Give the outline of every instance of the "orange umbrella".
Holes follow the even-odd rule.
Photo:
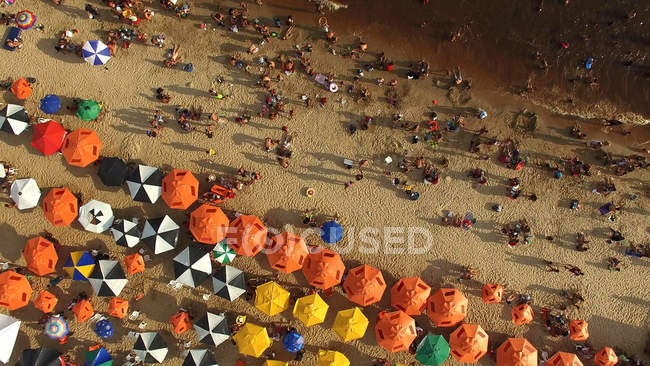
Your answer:
[[[582,362],[578,358],[575,354],[563,352],[558,352],[548,359],[545,365],[552,366],[583,366]]]
[[[482,300],[485,303],[490,303],[488,304],[496,303],[500,303],[502,299],[503,293],[503,287],[499,284],[490,284],[488,283],[483,286],[481,294]]]
[[[40,292],[38,296],[34,301],[34,306],[38,309],[45,313],[49,313],[53,311],[58,301],[57,297],[53,294],[45,290]]]
[[[219,208],[206,203],[196,209],[191,213],[189,227],[190,231],[196,240],[205,244],[216,244],[224,239],[228,230],[229,220],[220,208]]]
[[[437,327],[451,327],[461,322],[465,317],[467,313],[468,301],[464,295],[459,290],[452,288],[442,288],[437,291],[428,299],[427,306],[427,315],[434,323]]]
[[[304,262],[308,255],[308,250],[304,240],[302,237],[292,233],[284,232],[273,237],[272,237],[270,246],[266,251],[267,258],[270,266],[276,270],[285,273],[291,273],[296,271],[302,269]]]
[[[537,366],[538,362],[538,351],[526,338],[508,338],[497,350],[497,366]]]
[[[533,311],[531,306],[527,304],[521,304],[512,309],[512,320],[515,325],[518,326],[532,322],[534,315]]]
[[[475,363],[487,353],[488,347],[488,336],[479,324],[463,324],[450,334],[449,343],[451,350],[451,354],[457,361],[465,363]]]
[[[185,210],[198,199],[199,182],[189,170],[174,169],[162,179],[162,197],[169,207],[173,209],[180,209]]]
[[[187,331],[193,327],[190,320],[188,313],[184,311],[180,311],[171,317],[170,321],[173,326],[174,334],[177,335],[181,334]]]
[[[406,351],[417,336],[416,328],[414,319],[400,310],[389,313],[385,313],[382,318],[378,321],[375,328],[376,332],[377,342],[383,347],[390,352]]]
[[[128,273],[133,274],[145,271],[145,265],[143,257],[138,253],[134,253],[124,258],[124,262]]]
[[[315,248],[308,256],[302,269],[305,277],[312,286],[325,290],[339,284],[345,271],[345,267],[339,254],[329,249]]]
[[[40,236],[28,240],[24,249],[23,254],[26,260],[28,269],[39,276],[44,276],[55,271],[55,267],[58,260],[58,256],[53,243]]]
[[[386,284],[380,270],[376,268],[366,265],[361,265],[349,271],[343,285],[346,295],[349,300],[362,306],[366,306],[376,303],[381,300],[383,294],[386,288]]]
[[[20,78],[12,83],[10,89],[13,94],[15,94],[18,99],[22,100],[26,99],[30,96],[32,92],[32,88],[29,82],[24,78]]]
[[[83,128],[79,128],[66,135],[62,146],[61,151],[66,161],[73,166],[85,167],[98,159],[102,147],[102,143],[98,136],[93,130]]]
[[[109,303],[108,315],[122,319],[126,316],[128,311],[129,305],[128,301],[117,297],[113,297]]]
[[[430,286],[423,281],[420,277],[401,278],[391,289],[391,305],[397,309],[405,312],[409,315],[420,315],[425,309],[427,300],[430,295],[431,290]]]
[[[594,358],[595,363],[596,363],[600,366],[612,366],[616,365],[619,361],[618,357],[613,349],[609,347],[604,347],[597,352]]]
[[[32,294],[32,289],[30,283],[24,275],[19,274],[12,270],[10,270],[0,273],[0,306],[7,308],[9,310],[15,310],[23,307],[27,305]]]
[[[78,217],[78,201],[74,194],[66,188],[52,188],[48,193],[43,200],[43,208],[45,217],[53,226],[68,226]]]
[[[573,320],[569,323],[570,339],[574,341],[586,341],[589,337],[588,327],[588,323],[584,320]]]
[[[91,318],[94,314],[94,310],[91,304],[88,300],[79,300],[72,308],[73,312],[77,321],[80,322],[84,322]]]
[[[227,236],[228,240],[228,244],[238,255],[247,256],[254,256],[260,252],[266,246],[267,234],[267,229],[258,217],[249,215],[241,215],[231,222]]]

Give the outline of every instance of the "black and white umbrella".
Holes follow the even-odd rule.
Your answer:
[[[202,248],[195,246],[188,246],[176,256],[173,259],[174,274],[177,281],[193,288],[197,287],[210,277],[212,270],[212,265],[208,251]]]
[[[180,228],[167,214],[163,217],[148,219],[145,223],[142,233],[141,240],[154,251],[154,254],[162,253],[174,249],[178,240]]]
[[[216,295],[231,301],[236,299],[246,292],[246,282],[244,272],[232,266],[226,265],[216,271],[213,277],[213,288]]]
[[[99,260],[93,270],[88,279],[97,297],[98,296],[112,297],[119,296],[128,281],[120,264],[118,261],[110,260]]]
[[[113,210],[109,204],[99,201],[93,199],[79,208],[79,213],[78,220],[85,230],[97,233],[101,233],[110,228],[114,220]]]
[[[203,349],[196,349],[194,350],[190,350],[184,360],[182,366],[219,366],[216,362],[213,354],[209,350]]]
[[[40,366],[44,365],[49,366],[59,366],[63,364],[60,358],[61,353],[54,349],[49,348],[45,347],[41,347],[36,349],[25,349],[22,353],[19,360],[16,364],[16,366]]]
[[[155,203],[160,198],[162,191],[162,185],[163,173],[157,168],[144,165],[138,165],[134,171],[130,173],[126,180],[127,185],[131,196],[134,201],[150,203]]]
[[[137,225],[137,223],[129,220],[123,219],[116,219],[113,224],[110,230],[114,238],[117,245],[132,248],[140,242],[141,232]]]
[[[29,124],[29,118],[25,110],[22,106],[18,105],[11,104],[7,104],[0,112],[0,129],[4,131],[18,135],[22,133],[26,129]]]
[[[205,344],[213,346],[218,346],[229,338],[230,336],[229,328],[225,316],[222,314],[216,314],[208,312],[194,324],[194,328],[196,332],[199,342]]]
[[[165,359],[168,352],[168,346],[160,334],[156,332],[145,332],[143,333],[139,333],[135,343],[133,349],[136,354],[136,358],[145,363],[162,363]]]

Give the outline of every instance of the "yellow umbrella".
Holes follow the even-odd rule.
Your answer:
[[[339,352],[330,350],[323,350],[319,350],[319,355],[318,362],[317,366],[349,366],[350,362],[347,357],[343,354]]]
[[[261,311],[270,316],[273,316],[280,313],[288,308],[290,293],[273,281],[270,281],[258,287],[257,286],[255,298],[255,306]]]
[[[350,309],[339,311],[336,316],[332,329],[346,342],[363,337],[369,322],[368,320],[358,307],[355,307]]]
[[[321,323],[325,320],[329,305],[316,293],[300,298],[296,302],[293,311],[293,316],[302,322],[308,327],[317,324]]]
[[[287,366],[289,365],[288,362],[273,360],[266,360],[263,364],[262,366]]]
[[[233,337],[240,353],[246,355],[257,357],[261,356],[264,351],[271,345],[271,340],[268,336],[266,328],[250,323],[246,323]]]

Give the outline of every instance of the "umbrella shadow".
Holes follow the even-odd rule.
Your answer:
[[[3,258],[12,262],[16,262],[21,257],[22,253],[22,248],[24,247],[25,243],[28,238],[17,233],[15,229],[10,225],[6,223],[2,223],[0,226],[0,235],[3,239],[3,245],[0,245],[0,253]]]
[[[79,56],[77,54],[65,51],[57,51],[56,42],[58,41],[55,39],[41,39],[36,42],[37,46],[40,51],[49,56],[60,61],[76,64],[80,64],[85,63],[85,60]]]
[[[154,289],[150,289],[142,300],[136,303],[134,307],[137,307],[140,312],[146,315],[150,319],[154,321],[165,323],[169,322],[169,320],[178,310],[178,304],[176,296],[174,296],[173,290],[169,290],[169,293]]]

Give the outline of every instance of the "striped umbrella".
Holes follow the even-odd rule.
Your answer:
[[[110,51],[106,45],[102,42],[98,40],[91,40],[85,42],[82,48],[82,55],[85,60],[92,65],[96,66],[100,66],[105,64],[110,59],[111,55]]]
[[[34,24],[36,20],[36,17],[31,11],[25,10],[22,11],[16,14],[15,20],[18,27],[22,29],[30,29]]]
[[[213,252],[214,259],[220,263],[225,264],[232,262],[236,256],[236,252],[227,244],[227,240],[223,240],[215,245]]]
[[[44,334],[48,336],[51,339],[60,339],[66,336],[69,332],[68,324],[64,318],[60,316],[51,316],[45,324],[44,329]]]

